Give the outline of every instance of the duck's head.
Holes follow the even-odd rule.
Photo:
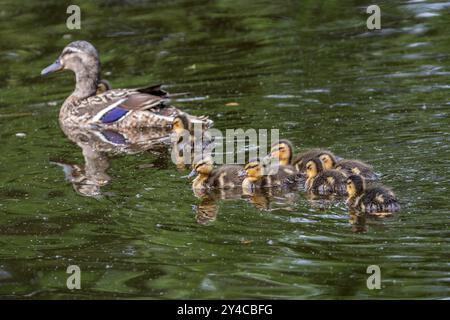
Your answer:
[[[187,116],[183,114],[180,114],[175,117],[172,123],[172,131],[177,134],[180,135],[184,133],[186,131],[184,130],[189,130],[190,125]]]
[[[188,177],[190,178],[194,177],[198,175],[209,176],[213,169],[213,167],[214,163],[212,158],[210,157],[206,157],[198,160],[195,160],[192,165],[192,170]]]
[[[336,159],[333,153],[329,152],[323,152],[323,153],[319,155],[319,158],[322,163],[324,169],[327,170],[332,169],[336,163]]]
[[[352,175],[347,178],[346,183],[346,189],[349,196],[350,197],[362,194],[366,187],[365,180],[362,176],[356,175]]]
[[[279,159],[279,164],[282,165],[288,165],[290,164],[292,160],[293,150],[292,144],[287,140],[280,140],[280,141],[272,145],[270,155],[271,158],[275,158]]]
[[[41,75],[46,75],[57,71],[68,70],[72,70],[78,76],[83,76],[83,73],[95,74],[98,75],[100,68],[99,57],[97,51],[93,45],[86,41],[74,41],[65,47],[60,55],[53,64],[50,65],[41,71]]]
[[[309,179],[312,178],[316,177],[319,173],[323,171],[323,166],[320,160],[318,159],[312,159],[306,163],[306,174]]]
[[[260,159],[256,158],[249,161],[244,168],[241,175],[245,176],[249,181],[254,182],[258,181],[263,175],[263,167],[261,163]]]

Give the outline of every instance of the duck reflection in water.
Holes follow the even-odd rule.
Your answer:
[[[50,161],[60,166],[63,168],[66,178],[72,184],[75,191],[79,194],[83,196],[98,198],[102,196],[101,188],[107,185],[111,180],[107,172],[110,166],[110,157],[115,155],[124,154],[135,154],[145,152],[149,152],[166,155],[170,139],[169,137],[170,129],[152,128],[128,128],[125,130],[109,130],[94,128],[90,129],[82,128],[77,128],[72,126],[62,128],[68,138],[81,148],[84,159],[84,165],[75,164],[67,161],[56,160]]]
[[[251,204],[258,210],[271,212],[280,210],[289,211],[295,211],[298,193],[294,192],[287,192],[287,189],[276,188],[256,189],[252,192],[245,192],[240,188],[235,188],[231,189],[214,189],[198,191],[194,190],[194,194],[201,200],[199,204],[194,206],[196,213],[196,221],[200,224],[207,224],[216,220],[219,212],[219,204],[225,201],[245,201]]]

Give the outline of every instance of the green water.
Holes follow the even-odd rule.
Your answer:
[[[382,11],[382,31],[367,31],[365,7],[370,3],[362,1],[183,1],[118,1],[79,2],[82,10],[82,30],[68,30],[65,25],[67,4],[62,1],[24,1],[0,0],[0,298],[252,298],[335,299],[449,298],[450,294],[449,187],[450,154],[449,149],[449,52],[450,2],[377,1]],[[256,201],[234,197],[228,200],[197,199],[181,173],[163,151],[111,156],[108,172],[111,182],[100,189],[103,197],[86,197],[76,193],[55,160],[84,165],[81,149],[63,134],[57,122],[60,104],[73,91],[74,79],[70,72],[41,79],[39,71],[53,61],[65,45],[76,38],[91,41],[100,52],[104,77],[116,88],[164,82],[170,92],[191,92],[173,103],[189,113],[210,115],[217,129],[236,128],[279,129],[282,137],[290,139],[298,150],[323,146],[347,158],[359,158],[372,164],[381,175],[381,180],[396,192],[404,209],[390,218],[352,221],[342,201],[323,206],[309,201],[302,192],[263,195]],[[82,273],[82,289],[71,291],[66,288],[66,267],[78,264]],[[380,265],[382,276],[382,290],[367,290],[367,266]],[[205,210],[211,217],[200,217]]]

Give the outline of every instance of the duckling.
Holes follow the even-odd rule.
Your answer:
[[[190,126],[189,122],[186,116],[182,115],[177,115],[174,119],[172,123],[172,129],[171,138],[172,150],[171,154],[173,162],[177,165],[177,168],[181,169],[185,168],[186,164],[191,163],[193,156],[192,152],[193,148],[194,141],[192,136],[188,130]]]
[[[111,85],[110,84],[107,80],[103,79],[100,79],[97,84],[96,95],[98,95],[103,93],[107,91],[112,89]]]
[[[277,165],[279,166],[265,164],[258,158],[249,161],[240,175],[245,176],[242,186],[243,190],[253,190],[257,188],[283,187],[288,186],[296,182],[297,180],[295,169],[291,166]]]
[[[303,152],[296,156],[292,163],[298,172],[305,174],[307,170],[307,164],[310,160],[318,158],[322,155],[328,155],[331,157],[336,158],[332,152],[328,150],[324,149],[316,148]]]
[[[333,156],[333,160],[335,157],[330,151],[322,149],[314,149],[301,153],[294,157],[293,154],[293,147],[291,142],[287,139],[283,139],[278,142],[272,145],[270,154],[269,154],[271,158],[278,158],[279,164],[285,166],[292,165],[298,173],[304,174],[306,170],[306,163],[310,160],[324,154],[328,154]]]
[[[346,175],[340,171],[332,169],[328,170],[324,170],[322,163],[319,159],[315,158],[310,160],[306,163],[306,172],[307,176],[306,185],[307,191],[318,194],[323,195],[346,195]]]
[[[191,172],[188,177],[191,178],[196,176],[192,183],[192,187],[194,190],[209,189],[213,188],[222,189],[232,188],[241,186],[244,179],[239,173],[243,168],[238,165],[223,165],[217,168],[214,168],[212,157],[206,157],[201,159],[194,161]]]
[[[347,205],[352,209],[368,214],[382,216],[389,215],[400,210],[400,205],[393,191],[383,186],[379,186],[367,187],[366,184],[365,178],[359,175],[352,175],[346,179],[346,187],[348,194]]]
[[[369,180],[376,180],[377,176],[374,172],[372,166],[369,165],[361,161],[357,160],[349,160],[345,159],[337,160],[335,156],[331,153],[324,153],[319,156],[324,168],[327,170],[331,169],[335,169],[341,171],[348,176],[355,174],[360,175]]]
[[[269,156],[272,158],[278,159],[279,160],[279,164],[284,166],[291,165],[292,165],[293,152],[293,148],[292,144],[289,140],[285,139],[282,139],[284,140],[280,140],[278,143],[274,143],[271,147],[271,150]]]
[[[171,137],[172,147],[172,158],[179,168],[184,168],[184,164],[191,163],[194,158],[199,158],[208,146],[212,143],[211,138],[204,126],[201,123],[197,124],[196,122],[190,121],[186,114],[179,114],[174,119],[172,123],[172,132]]]

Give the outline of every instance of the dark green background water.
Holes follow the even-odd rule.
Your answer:
[[[382,31],[369,32],[366,27],[365,1],[250,1],[232,0],[210,1],[118,1],[76,2],[82,8],[82,30],[68,30],[65,25],[67,4],[62,1],[24,1],[0,0],[0,298],[392,298],[446,298],[450,297],[449,224],[449,150],[450,2],[377,1],[382,11]],[[215,128],[276,128],[300,150],[317,146],[330,148],[341,156],[369,161],[382,175],[382,181],[396,191],[403,205],[402,213],[387,219],[369,219],[358,225],[352,224],[342,202],[325,209],[316,208],[298,191],[288,203],[282,198],[274,198],[270,210],[261,210],[244,200],[220,201],[216,220],[204,225],[198,223],[192,206],[200,203],[171,161],[144,170],[142,165],[160,161],[149,153],[114,157],[108,172],[114,180],[103,190],[108,196],[98,200],[77,195],[59,167],[48,161],[57,157],[82,165],[81,150],[63,135],[57,123],[59,106],[74,88],[73,74],[67,73],[41,79],[40,70],[54,60],[65,45],[76,38],[91,41],[100,52],[104,75],[115,88],[163,82],[171,92],[191,92],[190,98],[173,102],[192,114],[206,114],[216,121]],[[73,263],[82,269],[82,290],[71,292],[66,287],[66,268]],[[378,264],[382,272],[382,289],[371,291],[366,288],[366,266]],[[239,106],[225,106],[234,101]]]

